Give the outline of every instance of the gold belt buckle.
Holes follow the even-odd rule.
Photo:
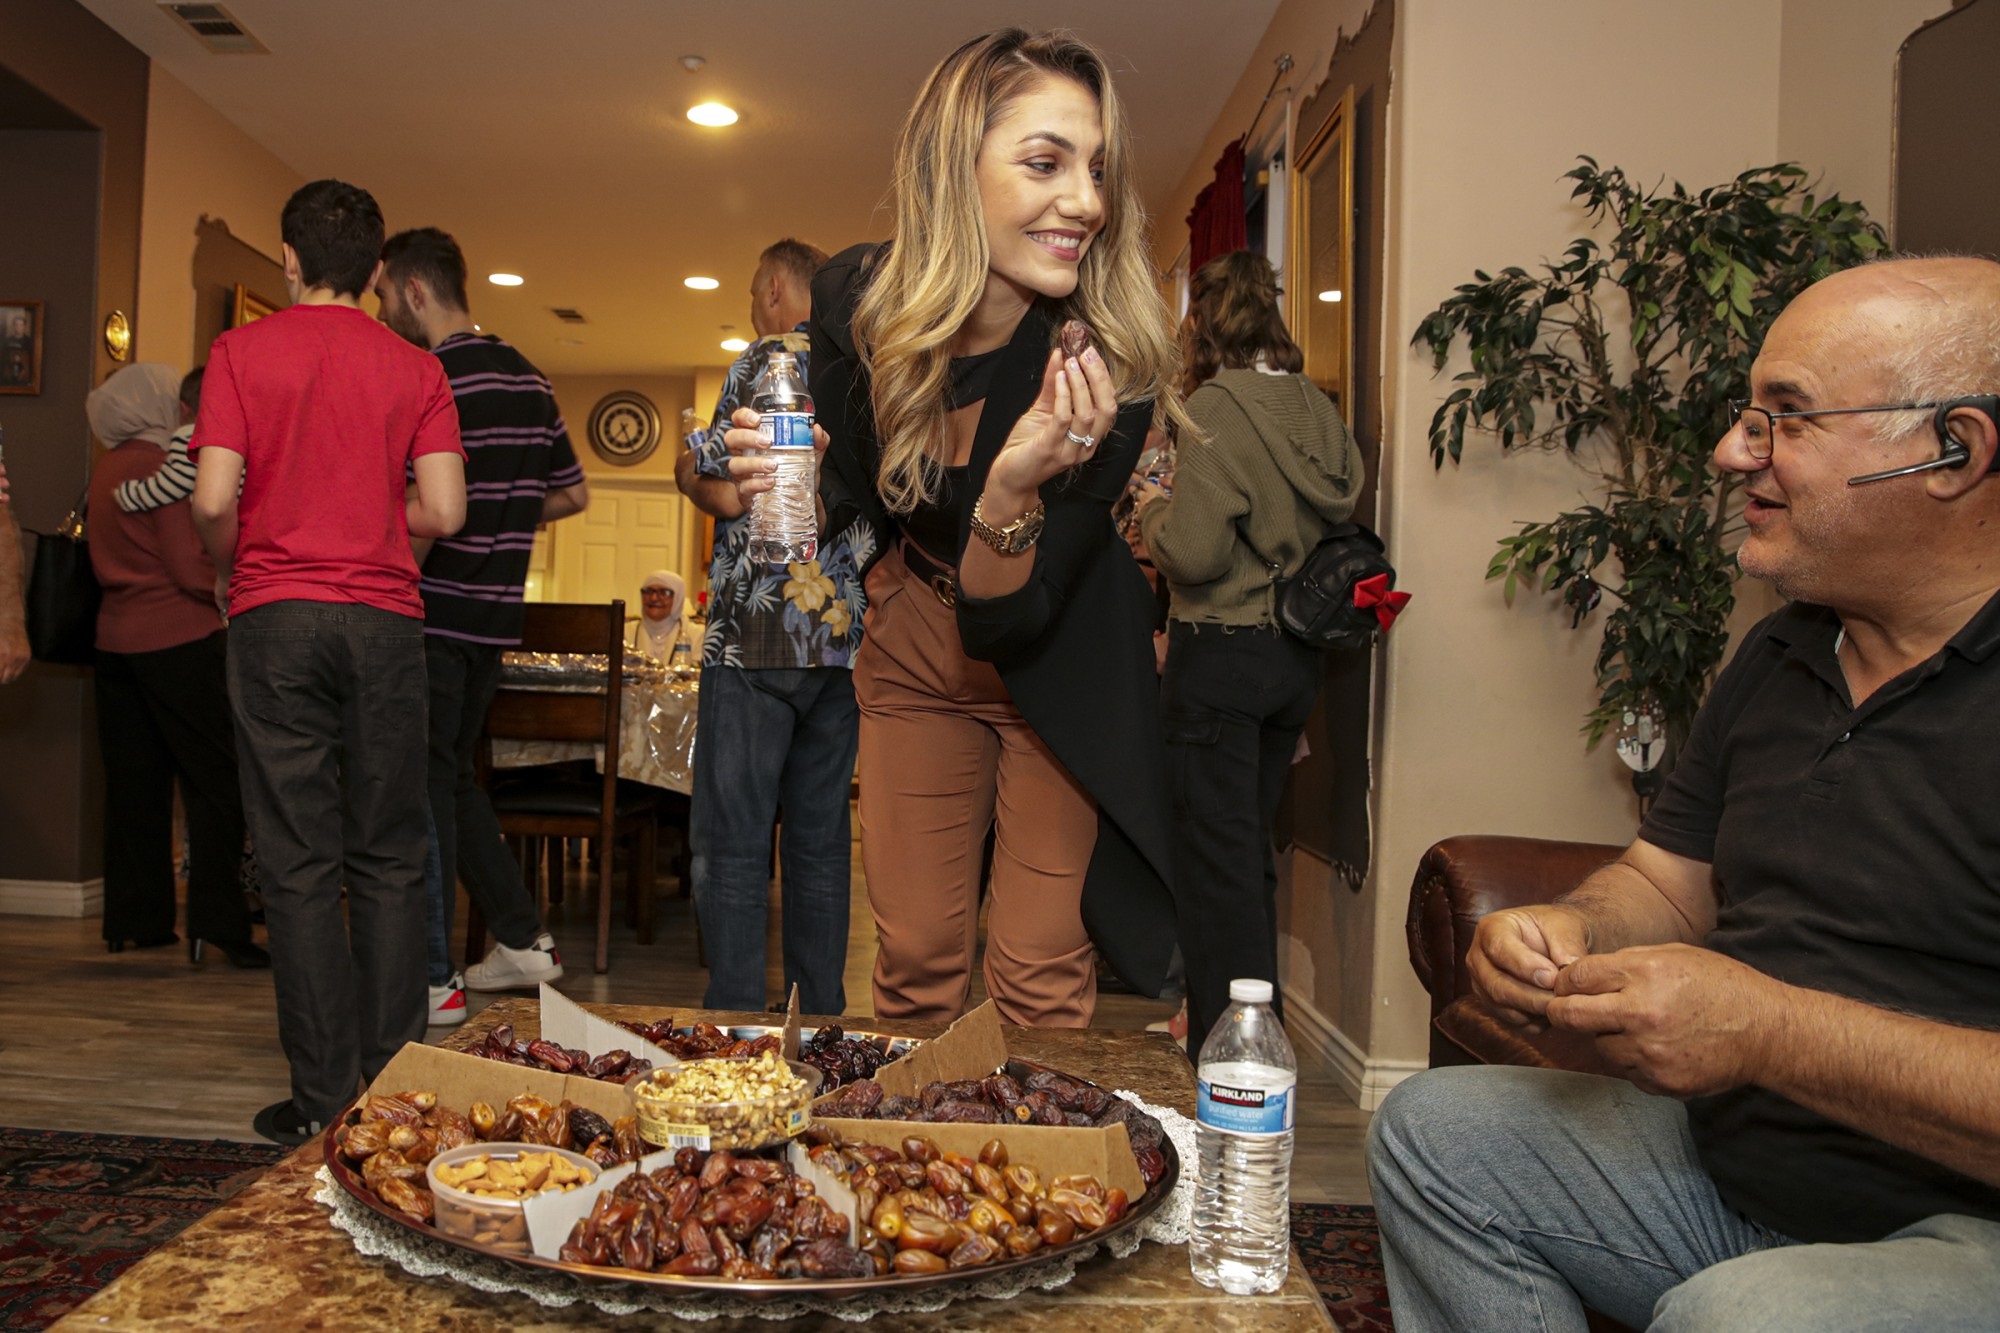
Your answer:
[[[929,577],[930,587],[942,604],[948,608],[955,608],[957,597],[956,585],[951,578],[943,574],[936,574]]]

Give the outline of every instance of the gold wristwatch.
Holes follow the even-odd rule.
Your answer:
[[[1022,554],[1034,546],[1042,532],[1045,516],[1045,506],[1039,499],[1029,511],[1003,527],[996,528],[985,521],[982,513],[983,495],[976,501],[971,517],[971,532],[1003,557]]]

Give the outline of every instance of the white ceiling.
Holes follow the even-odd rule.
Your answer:
[[[82,0],[83,4],[305,178],[346,178],[375,192],[391,229],[437,224],[458,236],[474,273],[474,314],[551,373],[657,373],[725,363],[723,324],[747,331],[747,287],[759,250],[782,235],[797,235],[832,251],[885,232],[884,196],[892,137],[925,72],[963,39],[1002,25],[1069,26],[1108,54],[1135,133],[1142,190],[1156,204],[1178,184],[1277,9],[1277,0],[734,0],[225,0],[238,20],[270,49],[270,56],[213,56],[151,0]],[[686,107],[713,98],[739,109],[743,119],[728,130],[703,130],[684,119]],[[525,275],[526,286],[505,291],[482,280],[495,269]],[[720,290],[695,294],[680,281],[692,273],[720,278]],[[562,326],[548,307],[578,307],[590,324]],[[707,58],[693,75],[677,62],[688,53]]]

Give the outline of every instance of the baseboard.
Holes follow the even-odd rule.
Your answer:
[[[1372,1111],[1378,1107],[1388,1092],[1404,1079],[1427,1067],[1427,1061],[1376,1059],[1365,1054],[1301,993],[1287,985],[1283,990],[1287,1023],[1291,1036],[1329,1065],[1346,1095],[1361,1109]]]
[[[103,882],[101,877],[81,882],[0,879],[0,914],[12,914],[72,918],[101,915],[103,900]]]

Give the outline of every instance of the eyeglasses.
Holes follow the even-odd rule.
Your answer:
[[[1934,410],[1948,405],[1943,402],[1920,402],[1856,407],[1774,412],[1751,405],[1748,400],[1730,400],[1727,405],[1731,430],[1741,426],[1747,450],[1754,459],[1767,462],[1772,456],[1776,422],[1785,419],[1808,419],[1822,416],[1845,415],[1918,410]]]
[[[640,591],[641,598],[658,598],[671,599],[673,595],[671,589],[657,588],[647,588]]]

